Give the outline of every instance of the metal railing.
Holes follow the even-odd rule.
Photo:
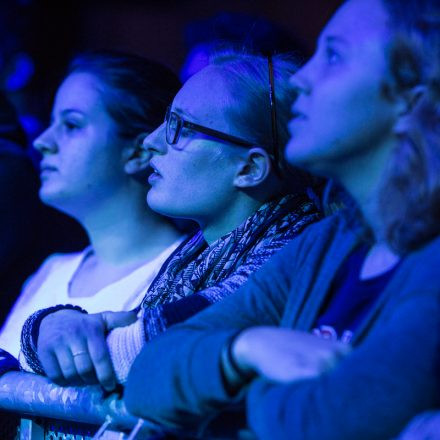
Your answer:
[[[0,377],[0,411],[6,411],[15,415],[20,415],[21,419],[18,440],[92,440],[101,425],[107,421],[108,428],[104,434],[98,438],[105,440],[128,440],[149,438],[154,433],[160,431],[160,427],[148,421],[143,421],[143,426],[139,437],[127,435],[129,431],[139,425],[139,420],[129,414],[123,402],[116,393],[108,395],[99,386],[75,387],[60,387],[51,382],[48,378],[30,373],[18,372],[9,372]],[[398,438],[404,440],[440,439],[440,411],[420,415]],[[0,426],[0,440],[6,440],[2,430],[3,426]]]
[[[114,438],[125,439],[124,432],[129,432],[137,425],[138,419],[129,414],[122,400],[116,393],[108,395],[98,386],[72,387],[61,387],[51,382],[48,378],[31,373],[19,372],[9,372],[0,377],[0,411],[5,411],[20,415],[22,419],[18,439],[23,440],[56,440],[60,439],[73,440],[88,439],[98,430],[99,426],[108,421],[110,431],[102,438]],[[154,430],[155,425],[145,422],[144,432]],[[64,432],[57,430],[59,426],[69,426]]]

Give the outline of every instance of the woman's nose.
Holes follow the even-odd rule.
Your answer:
[[[299,69],[291,76],[289,81],[291,86],[292,86],[298,95],[310,95],[312,91],[312,85],[314,81],[316,66],[315,56],[310,59]]]
[[[301,73],[302,69],[301,70],[290,77],[289,82],[292,87],[298,95],[304,94],[309,96],[311,92],[311,88],[309,83],[306,77]]]
[[[142,146],[144,150],[148,151],[152,154],[165,154],[167,150],[166,136],[165,129],[165,122],[154,131],[144,138]]]
[[[42,154],[42,155],[54,153],[57,151],[57,146],[53,138],[51,131],[51,127],[49,127],[35,139],[33,143],[33,148]]]

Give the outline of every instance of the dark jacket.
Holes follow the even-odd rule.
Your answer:
[[[275,325],[307,331],[311,330],[329,291],[330,285],[338,269],[360,240],[354,228],[348,227],[343,215],[336,215],[312,226],[275,256],[234,295],[173,329],[144,348],[131,369],[125,393],[125,401],[129,410],[135,414],[171,426],[187,427],[198,423],[246,395],[248,425],[260,439],[339,439],[385,439],[396,435],[414,415],[440,404],[438,365],[440,334],[440,237],[404,258],[367,318],[355,332],[353,342],[354,350],[331,372],[317,378],[289,384],[274,384],[259,378],[238,396],[231,397],[225,388],[219,364],[221,350],[228,338],[239,329],[257,325]]]

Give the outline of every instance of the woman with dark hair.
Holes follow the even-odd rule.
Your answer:
[[[38,309],[60,303],[70,303],[97,312],[105,310],[130,310],[138,305],[143,295],[164,261],[182,240],[181,235],[171,223],[149,209],[144,202],[147,192],[148,158],[142,148],[142,138],[160,124],[167,107],[180,86],[177,77],[166,67],[138,56],[111,52],[95,52],[78,57],[71,64],[67,75],[58,89],[55,99],[50,125],[33,143],[42,156],[40,168],[41,185],[39,195],[44,203],[65,213],[79,221],[88,233],[91,245],[79,253],[57,254],[50,256],[27,283],[9,315],[0,335],[0,346],[17,357],[20,347],[19,334],[25,319]]]
[[[290,80],[299,95],[292,108],[291,138],[285,151],[288,162],[336,180],[349,192],[357,206],[357,213],[342,211],[314,225],[268,262],[240,291],[145,346],[133,365],[125,389],[125,402],[132,413],[174,428],[200,429],[206,421],[245,398],[248,426],[259,439],[393,439],[413,416],[440,404],[438,365],[440,342],[440,209],[440,155],[438,139],[439,76],[437,66],[440,53],[440,2],[431,0],[347,0],[322,31],[315,54]],[[410,43],[402,53],[401,37]],[[343,346],[350,342],[351,351]]]
[[[43,205],[39,199],[38,194],[39,183],[37,171],[27,150],[27,139],[15,109],[4,94],[0,93],[0,241],[0,325],[2,325],[11,307],[21,291],[22,286],[26,279],[38,268],[47,256],[57,250],[71,251],[81,249],[87,242],[83,229],[74,220]]]
[[[268,58],[241,53],[218,55],[210,65],[189,79],[175,97],[163,124],[144,140],[144,148],[150,152],[153,171],[149,178],[151,186],[147,199],[149,207],[166,216],[195,220],[201,229],[182,244],[164,265],[145,295],[138,317],[133,313],[131,325],[117,328],[113,321],[105,330],[112,330],[107,337],[112,363],[106,371],[113,367],[120,382],[124,382],[132,362],[143,346],[173,325],[233,293],[275,252],[320,216],[307,194],[308,174],[297,170],[288,170],[282,158],[284,146],[288,139],[287,122],[294,93],[287,80],[296,71],[296,62],[282,57]],[[27,322],[23,332],[26,358],[36,371],[44,372],[57,383],[92,383],[95,373],[103,386],[110,389],[114,384],[114,376],[97,374],[103,368],[96,360],[103,349],[103,332],[99,325],[101,317],[70,310],[61,310],[44,317],[46,312]],[[84,353],[75,357],[76,363],[66,358],[65,352]],[[38,346],[38,359],[34,348]]]

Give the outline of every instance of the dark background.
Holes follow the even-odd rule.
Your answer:
[[[138,0],[51,1],[43,0],[0,0],[0,34],[1,44],[0,65],[3,87],[22,114],[31,117],[25,120],[30,138],[41,129],[32,117],[42,120],[47,119],[53,93],[68,61],[75,53],[89,49],[101,48],[126,50],[150,57],[168,65],[178,72],[186,53],[183,35],[185,26],[193,20],[207,18],[221,11],[245,13],[271,20],[300,43],[304,48],[305,55],[309,55],[313,49],[315,39],[323,25],[342,0]],[[20,84],[20,69],[17,65],[17,54],[25,54],[33,72],[21,87],[8,88],[8,75],[18,75]]]

